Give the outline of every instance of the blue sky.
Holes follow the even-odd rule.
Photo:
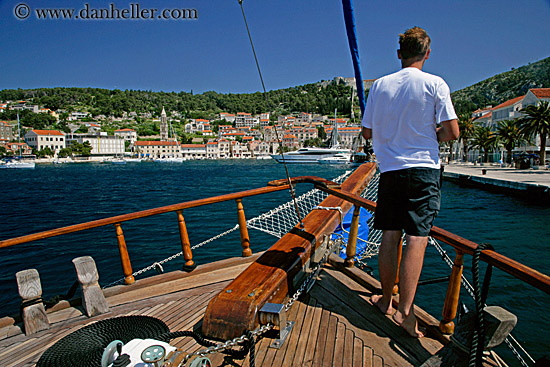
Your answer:
[[[212,90],[223,93],[247,93],[262,90],[239,5],[237,0],[123,1],[88,1],[89,8],[107,8],[111,2],[119,9],[129,8],[131,2],[143,8],[172,9],[195,8],[200,16],[195,20],[38,20],[33,12],[38,8],[73,8],[77,11],[85,7],[86,0],[42,1],[0,0],[0,89],[50,87],[89,87],[167,91],[193,91],[197,93]],[[453,91],[473,84],[491,76],[550,56],[550,0],[476,0],[445,1],[441,0],[354,0],[363,77],[367,79],[379,77],[400,68],[396,55],[398,34],[415,25],[425,27],[432,39],[432,54],[424,70],[444,77]],[[244,0],[245,11],[268,91],[353,74],[344,27],[341,0]],[[18,4],[27,4],[32,11],[26,20],[15,19],[14,10]]]

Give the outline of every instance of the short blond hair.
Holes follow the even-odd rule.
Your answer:
[[[418,60],[422,59],[430,48],[431,40],[427,33],[424,29],[415,26],[415,27],[408,29],[402,34],[399,35],[400,54],[402,59],[416,59]]]

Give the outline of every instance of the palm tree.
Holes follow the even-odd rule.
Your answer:
[[[484,162],[488,162],[488,157],[489,151],[496,147],[497,143],[497,136],[494,131],[493,131],[488,127],[481,126],[477,126],[474,131],[472,138],[472,147],[478,149],[483,150],[484,156]]]
[[[473,118],[470,113],[464,113],[459,116],[458,121],[460,133],[459,140],[462,142],[464,151],[464,160],[467,160],[467,155],[470,145],[470,139],[472,138],[475,126],[474,121],[473,123]]]
[[[503,120],[498,122],[496,133],[499,141],[504,147],[507,153],[506,163],[511,164],[512,154],[512,150],[517,146],[527,141],[521,133],[518,125],[517,120]]]
[[[540,147],[540,163],[545,164],[546,139],[550,132],[550,101],[540,101],[538,105],[531,105],[526,107],[521,110],[526,116],[518,120],[519,128],[524,135],[528,137],[535,137],[538,133],[541,142]]]

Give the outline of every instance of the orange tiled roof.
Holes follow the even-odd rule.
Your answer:
[[[35,133],[38,135],[53,135],[64,136],[64,134],[56,130],[33,130],[31,131]]]
[[[128,131],[131,132],[135,132],[135,130],[133,129],[126,128],[124,129],[119,129],[114,131],[117,132],[124,132]]]
[[[135,145],[140,146],[171,146],[178,145],[178,143],[177,142],[169,141],[137,141],[135,144]]]
[[[180,147],[183,148],[203,148],[207,145],[203,144],[181,144]],[[212,143],[207,143],[210,144]]]
[[[522,100],[525,96],[521,96],[513,99],[511,99],[493,108],[493,110],[510,106]]]
[[[533,88],[529,90],[538,98],[550,98],[550,88]]]

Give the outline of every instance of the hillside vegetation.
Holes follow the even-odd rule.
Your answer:
[[[550,87],[550,56],[548,58],[499,74],[461,90],[452,93],[453,102],[458,113],[470,112],[490,105],[495,106],[508,100],[526,94],[529,89],[534,88],[546,88]]]
[[[7,90],[0,91],[0,100],[4,101],[9,100],[13,101],[24,100],[54,110],[81,111],[90,113],[94,116],[100,115],[120,117],[125,112],[149,112],[158,117],[163,106],[169,111],[177,111],[187,118],[215,118],[216,114],[222,111],[231,113],[246,112],[255,114],[269,111],[278,114],[286,114],[294,112],[305,112],[332,115],[336,108],[340,116],[349,116],[351,112],[351,88],[342,82],[324,82],[324,87],[320,82],[268,92],[267,101],[262,93],[240,94],[223,94],[211,91],[200,94],[185,92],[162,92],[127,90],[111,90],[95,88],[47,88]],[[545,59],[502,73],[451,94],[458,114],[470,112],[488,105],[497,105],[507,100],[524,94],[531,88],[550,87],[550,57]],[[359,105],[355,99],[353,106],[356,111]]]

